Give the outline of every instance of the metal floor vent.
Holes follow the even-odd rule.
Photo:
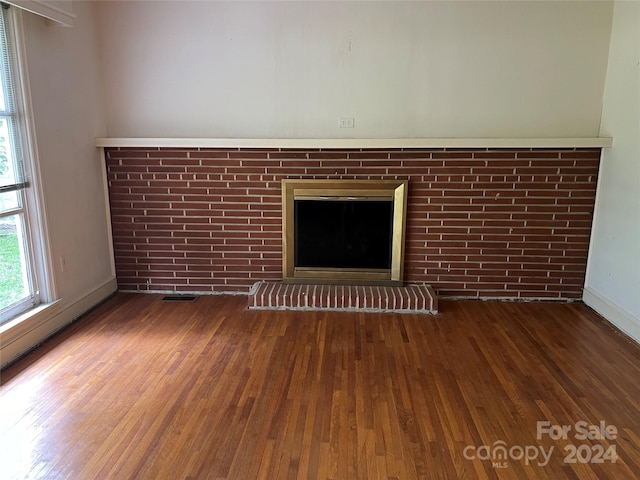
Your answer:
[[[193,295],[165,295],[162,299],[162,301],[167,302],[192,302],[196,301],[198,297]]]

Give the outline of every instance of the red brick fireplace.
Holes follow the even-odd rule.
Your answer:
[[[408,194],[404,278],[407,284],[430,284],[440,296],[479,298],[576,299],[582,295],[601,148],[521,149],[334,149],[170,148],[158,147],[140,148],[106,147],[106,156],[117,276],[120,290],[142,292],[248,293],[255,281],[282,280],[281,179],[345,179],[408,180]]]

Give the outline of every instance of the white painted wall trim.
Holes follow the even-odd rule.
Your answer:
[[[64,303],[60,301],[41,306],[29,312],[20,318],[5,325],[0,333],[0,368],[15,360],[21,355],[33,348],[109,296],[117,290],[117,282],[115,278],[111,278],[100,285],[87,292],[76,300]]]
[[[56,22],[61,25],[69,27],[73,26],[76,16],[73,12],[73,6],[72,1],[56,0],[8,0],[5,2]]]
[[[58,294],[55,280],[50,231],[48,222],[41,168],[35,124],[27,58],[25,32],[22,11],[17,11],[13,16],[16,41],[18,69],[17,73],[20,87],[22,91],[20,108],[23,113],[24,140],[23,145],[30,160],[29,162],[32,169],[31,181],[33,188],[26,190],[29,198],[29,220],[32,226],[32,243],[34,250],[33,260],[37,274],[37,280],[41,303],[51,303],[58,298]]]
[[[596,193],[594,203],[594,208],[592,218],[592,227],[590,232],[590,236],[587,257],[587,262],[585,272],[585,285],[584,290],[588,289],[591,290],[589,286],[589,280],[591,277],[591,272],[593,265],[594,236],[596,232],[595,227],[598,223],[600,208],[597,207],[600,203],[600,198],[602,194],[602,169],[598,173],[596,181]],[[604,151],[601,151],[600,158],[600,165],[602,165],[606,156]]]
[[[614,139],[609,137],[559,138],[420,138],[360,139],[356,138],[342,139],[252,138],[106,138],[96,138],[96,147],[144,147],[179,148],[324,148],[328,149],[351,148],[598,148],[611,147]]]
[[[105,151],[101,150],[100,154],[101,162],[102,192],[104,201],[106,218],[107,218],[108,243],[111,277],[116,278],[115,253],[111,218],[111,205],[109,197],[109,190],[106,164]]]
[[[640,344],[640,320],[605,297],[598,292],[587,286],[583,291],[583,299],[584,303],[601,315],[607,320],[636,342]]]

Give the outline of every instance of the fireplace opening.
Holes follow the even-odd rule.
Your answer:
[[[324,268],[390,269],[392,257],[393,201],[342,200],[328,199],[315,200],[294,200],[294,237],[295,265],[299,267]]]
[[[398,285],[402,284],[407,181],[337,180],[283,180],[283,281],[290,283],[327,283],[385,285]]]

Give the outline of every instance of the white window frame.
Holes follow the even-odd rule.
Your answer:
[[[20,142],[25,169],[28,173],[29,187],[21,191],[23,201],[22,210],[28,251],[27,255],[33,283],[33,300],[28,304],[22,303],[4,311],[0,320],[0,333],[29,318],[28,311],[42,304],[52,303],[57,297],[52,265],[48,232],[41,179],[33,120],[25,48],[24,30],[21,10],[17,8],[10,8],[8,17],[11,29],[14,50],[13,75],[15,99],[15,119],[20,131],[19,135],[14,136],[14,141]]]

